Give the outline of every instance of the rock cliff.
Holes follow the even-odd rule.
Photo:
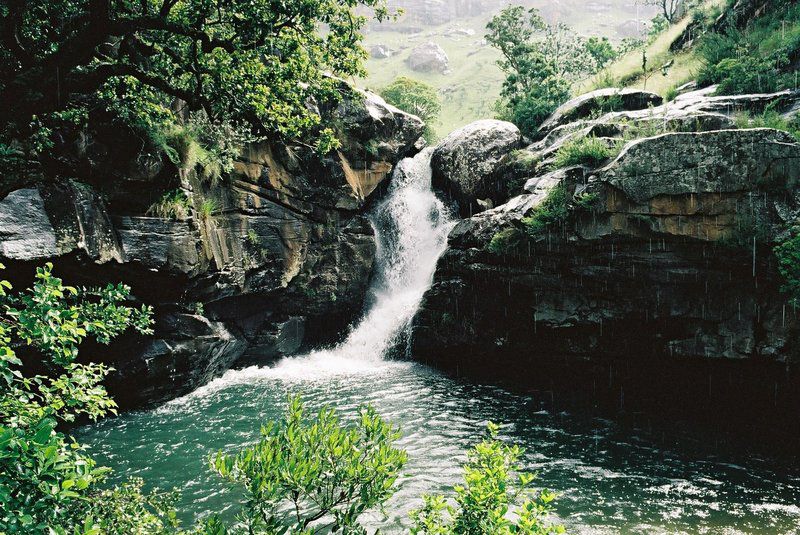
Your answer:
[[[434,282],[415,321],[412,352],[422,360],[459,369],[508,370],[516,379],[547,388],[562,380],[568,388],[604,391],[619,409],[637,393],[657,404],[678,398],[719,402],[733,412],[741,407],[797,407],[798,318],[784,293],[772,246],[788,237],[800,214],[800,145],[791,134],[779,130],[736,128],[735,114],[760,112],[767,106],[790,113],[800,96],[797,92],[714,98],[706,91],[684,94],[672,102],[657,106],[649,93],[614,99],[614,110],[603,110],[609,96],[601,91],[568,104],[541,129],[538,141],[524,149],[508,151],[495,169],[494,180],[505,184],[512,197],[501,205],[460,221],[449,236],[449,248],[439,263]],[[566,146],[589,136],[610,146],[609,157],[599,162],[577,161],[558,169]]]
[[[320,160],[310,148],[257,142],[244,148],[231,173],[216,181],[204,180],[194,172],[177,169],[163,154],[143,151],[141,141],[123,131],[101,126],[65,142],[51,171],[46,170],[27,187],[6,186],[0,205],[0,258],[8,268],[5,273],[18,285],[28,284],[33,267],[52,260],[58,274],[72,283],[91,285],[119,280],[130,284],[137,299],[155,306],[155,335],[149,338],[131,337],[109,347],[93,347],[81,352],[88,359],[107,362],[117,369],[109,384],[116,400],[126,407],[155,403],[186,393],[235,365],[266,362],[297,351],[310,343],[332,340],[360,312],[375,255],[373,232],[364,212],[400,158],[412,153],[423,128],[421,121],[394,108],[373,94],[349,90],[342,101],[321,111],[325,122],[336,127],[343,142],[342,148]],[[171,218],[154,215],[148,208],[171,192],[180,208]]]

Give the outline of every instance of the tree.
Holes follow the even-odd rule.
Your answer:
[[[435,142],[435,134],[431,125],[437,121],[442,107],[441,99],[437,91],[432,87],[422,82],[405,77],[398,77],[390,84],[380,91],[380,95],[389,103],[405,111],[421,118],[426,124],[424,135],[427,141]]]
[[[500,100],[497,105],[500,117],[516,123],[526,135],[532,135],[543,121],[561,104],[569,98],[571,83],[594,73],[617,56],[609,41],[596,38],[585,40],[564,24],[547,25],[537,9],[526,10],[523,6],[509,6],[504,9],[488,23],[486,38],[490,45],[499,50],[502,56],[498,63],[506,76],[504,81]]]
[[[685,0],[638,0],[644,5],[656,6],[660,9],[661,13],[669,24],[673,24],[681,17],[684,12],[684,8]]]
[[[497,107],[501,118],[510,120],[518,125],[525,134],[533,134],[538,127],[569,95],[569,83],[565,76],[568,69],[565,63],[569,46],[561,39],[565,32],[563,27],[549,28],[536,9],[525,10],[523,6],[509,6],[503,10],[488,23],[486,39],[494,47],[500,51],[502,56],[497,63],[506,75]]]
[[[358,517],[366,510],[383,504],[394,492],[393,487],[406,460],[405,451],[393,447],[400,434],[396,428],[382,420],[371,407],[361,407],[355,426],[343,426],[334,410],[326,407],[320,410],[313,422],[306,421],[301,398],[290,396],[285,418],[279,422],[271,422],[261,428],[261,441],[235,455],[218,452],[211,460],[212,468],[225,478],[243,487],[246,499],[241,518],[249,533],[300,533],[309,534],[341,530],[345,533],[366,533],[358,522]]]
[[[37,269],[35,285],[27,291],[10,294],[11,284],[0,279],[0,533],[20,533],[93,534],[112,525],[134,522],[148,532],[157,533],[156,527],[165,525],[159,517],[161,498],[143,496],[140,484],[133,483],[113,489],[101,488],[109,470],[100,467],[72,440],[59,430],[59,424],[75,422],[78,417],[96,419],[116,409],[101,383],[110,370],[101,364],[77,363],[79,345],[89,337],[105,344],[129,328],[149,334],[151,310],[145,306],[137,309],[126,305],[131,290],[123,285],[110,285],[104,288],[80,289],[68,286],[52,274],[52,264]],[[16,351],[21,348],[30,362],[27,369]],[[40,375],[25,374],[30,366],[43,369]]]
[[[0,112],[6,139],[30,139],[40,129],[65,120],[70,122],[97,109],[110,109],[133,120],[159,123],[171,114],[170,104],[179,99],[190,110],[203,110],[213,121],[223,118],[248,121],[257,131],[286,138],[300,137],[319,127],[319,117],[308,104],[311,100],[335,96],[338,81],[328,75],[348,76],[361,74],[366,53],[360,44],[366,17],[356,13],[357,6],[373,8],[378,19],[388,16],[382,0],[309,0],[297,1],[267,0],[256,2],[245,0],[1,0],[0,5]]]
[[[547,490],[534,493],[530,487],[536,476],[521,471],[520,460],[523,451],[517,446],[506,445],[497,438],[499,429],[497,425],[490,423],[488,427],[488,436],[468,452],[468,459],[464,467],[464,484],[455,488],[454,505],[450,505],[443,495],[427,495],[423,497],[424,506],[411,512],[413,526],[411,532],[415,535],[507,535],[518,533],[533,535],[546,535],[564,533],[563,526],[550,524],[548,520],[555,495]],[[514,513],[517,518],[510,519],[508,513]]]
[[[585,47],[586,51],[592,59],[598,70],[603,68],[610,63],[619,57],[619,53],[607,37],[597,38],[599,37],[591,37],[585,41]]]

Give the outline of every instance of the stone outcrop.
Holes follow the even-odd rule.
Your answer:
[[[443,48],[435,42],[427,42],[416,46],[411,51],[406,61],[406,63],[410,69],[420,72],[431,72],[443,74],[449,72],[449,59]]]
[[[455,131],[449,135],[435,148],[432,158],[433,181],[435,186],[445,192],[458,203],[459,211],[464,217],[500,203],[508,198],[508,183],[495,177],[500,161],[505,155],[521,146],[522,136],[518,128],[511,123],[495,120],[480,120]]]
[[[61,152],[60,174],[43,176],[38,185],[12,190],[0,200],[0,257],[17,288],[30,284],[33,267],[52,260],[58,275],[77,285],[122,281],[131,285],[136,298],[155,307],[155,333],[152,337],[125,336],[108,347],[87,349],[82,355],[111,364],[118,370],[109,381],[116,399],[125,407],[151,404],[186,393],[235,365],[266,363],[315,342],[331,341],[361,310],[375,255],[373,232],[364,212],[401,157],[412,154],[423,129],[422,121],[391,106],[375,95],[348,89],[342,102],[319,106],[326,122],[336,127],[343,142],[341,149],[320,160],[308,147],[256,143],[244,148],[231,173],[217,181],[204,180],[193,171],[177,170],[163,155],[146,154],[123,133],[99,130],[83,133]],[[181,191],[184,213],[175,218],[156,217],[147,209],[169,191]]]
[[[654,93],[642,90],[630,89],[605,88],[590,92],[575,98],[561,105],[542,125],[542,131],[548,131],[560,126],[603,113],[620,110],[632,111],[646,109],[651,106],[659,106],[663,101],[662,97]]]
[[[787,372],[798,363],[798,316],[784,292],[771,247],[787,237],[800,215],[800,145],[790,133],[770,129],[736,129],[730,115],[748,107],[759,110],[769,101],[785,112],[797,105],[798,93],[718,98],[695,92],[665,105],[643,110],[621,110],[568,123],[552,120],[537,143],[507,155],[503,171],[517,188],[506,203],[460,221],[451,232],[448,252],[444,254],[414,325],[413,352],[421,360],[458,369],[508,370],[516,381],[524,377],[528,386],[563,382],[592,392],[607,391],[615,405],[624,397],[662,395],[657,405],[670,399],[670,385],[659,381],[660,373],[678,385],[706,381],[705,391],[679,393],[692,401],[716,396],[726,410],[749,410],[763,403],[772,411],[786,411],[800,402],[792,392],[798,375]],[[625,134],[637,133],[611,161],[554,170],[552,154],[567,140],[592,135],[612,140],[631,138]],[[714,368],[693,363],[711,361],[737,363],[737,367]],[[727,383],[708,376],[729,369]],[[752,399],[740,395],[752,391]]]

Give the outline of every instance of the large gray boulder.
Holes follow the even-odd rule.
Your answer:
[[[497,179],[495,172],[498,168],[500,160],[510,152],[520,147],[522,143],[522,137],[518,128],[510,123],[497,120],[481,120],[470,124],[451,133],[435,149],[432,158],[433,182],[435,187],[445,192],[458,203],[460,214],[467,216],[503,202],[509,197],[508,184]]]
[[[410,69],[420,72],[431,72],[445,74],[449,69],[449,59],[446,53],[442,47],[436,43],[432,42],[426,42],[417,46],[411,51],[409,57],[405,60]]]
[[[792,135],[786,132],[763,128],[740,130],[731,130],[691,133],[673,133],[631,142],[614,162],[598,172],[598,178],[621,190],[628,198],[636,202],[644,202],[657,197],[669,197],[693,194],[715,193],[719,195],[754,190],[763,185],[791,183],[800,177],[800,146]]]

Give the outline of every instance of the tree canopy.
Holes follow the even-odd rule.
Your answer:
[[[380,92],[381,96],[389,103],[405,111],[421,118],[426,124],[424,135],[429,142],[435,141],[435,134],[430,125],[438,120],[442,107],[442,102],[437,90],[428,84],[403,76],[397,78]]]
[[[358,7],[371,8],[379,20],[389,15],[381,0],[0,0],[0,126],[7,137],[25,138],[47,123],[70,120],[102,107],[130,119],[144,122],[164,120],[177,98],[191,110],[202,110],[213,119],[245,120],[264,132],[290,138],[305,135],[320,122],[309,101],[332,94],[337,83],[326,74],[349,76],[361,74],[365,52],[360,44],[367,17],[355,12]]]

